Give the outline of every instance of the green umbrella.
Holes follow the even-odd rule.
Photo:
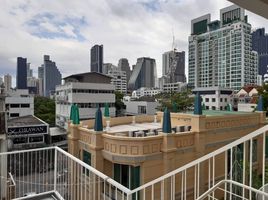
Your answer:
[[[206,107],[204,103],[202,103],[202,110],[206,110]]]
[[[231,104],[227,104],[227,111],[233,111],[232,106]]]
[[[109,108],[109,107],[108,103],[105,103],[105,107],[104,116],[106,117],[110,117]]]
[[[97,131],[103,131],[102,115],[102,114],[101,110],[98,106],[96,113],[95,114],[95,119],[94,130]]]
[[[73,120],[74,118],[74,104],[71,105],[70,116],[70,120]]]
[[[76,125],[80,124],[79,109],[77,105],[75,105],[74,108],[74,118],[73,116],[74,120],[73,118],[73,124],[77,124]]]
[[[172,105],[172,111],[176,113],[178,112],[178,107],[176,102],[173,102]]]
[[[194,114],[197,115],[202,115],[202,109],[201,102],[202,100],[198,91],[196,95],[195,94],[194,103]]]
[[[162,129],[164,133],[171,133],[172,129],[171,131],[171,122],[170,113],[168,109],[166,107],[164,112],[163,119]]]

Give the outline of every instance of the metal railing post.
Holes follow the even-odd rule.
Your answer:
[[[54,154],[55,152],[54,157],[54,191],[56,191],[57,185],[57,150],[58,149],[54,148],[55,151]]]

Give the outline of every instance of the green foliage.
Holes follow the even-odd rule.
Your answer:
[[[123,100],[124,95],[120,92],[119,91],[115,91],[115,99],[116,97],[115,101],[116,99],[115,104],[116,112],[116,116],[120,116],[125,108],[126,107],[122,100]]]
[[[34,109],[35,107],[34,115],[41,119],[47,123],[51,126],[55,126],[55,102],[49,98],[43,97],[35,97],[34,100]]]
[[[158,100],[160,104],[160,105],[158,108],[158,110],[163,111],[167,107],[170,111],[174,110],[174,105],[178,106],[177,107],[177,111],[180,112],[184,112],[191,109],[193,106],[194,98],[188,96],[192,93],[189,91],[183,91],[185,92],[175,93],[161,93],[155,96]]]

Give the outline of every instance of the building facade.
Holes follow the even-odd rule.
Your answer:
[[[258,29],[252,32],[252,49],[258,53],[258,74],[262,76],[262,79],[264,79],[264,75],[267,73],[268,59],[268,34],[265,33],[265,28],[260,28],[262,29]]]
[[[90,59],[91,72],[94,72],[103,73],[102,67],[103,63],[103,45],[94,45],[91,49],[90,57],[91,61]]]
[[[204,105],[206,110],[227,110],[227,106],[228,104],[232,104],[232,98],[235,90],[231,89],[216,87],[211,87],[209,88],[196,88],[192,91],[195,95],[198,91],[203,101],[202,105],[203,104]]]
[[[42,80],[44,82],[41,84],[43,87],[43,95],[47,97],[49,97],[52,92],[56,92],[55,91],[56,86],[61,84],[62,75],[57,67],[55,62],[51,61],[49,55],[44,55],[44,64],[42,64],[42,66],[38,68],[38,78]]]
[[[94,120],[83,121],[80,125],[69,124],[68,147],[68,152],[79,158],[91,166],[117,181],[130,189],[134,189],[142,185],[178,168],[231,142],[263,126],[264,124],[265,116],[264,112],[227,114],[223,111],[214,111],[213,114],[196,115],[177,113],[171,113],[171,121],[172,133],[163,133],[161,129],[162,125],[163,113],[159,112],[156,116],[150,115],[144,115],[114,118],[103,120],[104,127],[104,131],[94,131]],[[160,199],[160,185],[152,197],[151,189],[146,189],[146,199]],[[187,178],[187,186],[192,189],[194,184],[194,170],[189,170],[193,172]],[[176,187],[180,188],[177,182]],[[168,200],[173,198],[164,198]],[[166,191],[170,191],[169,187]],[[109,128],[106,127],[109,123]]]
[[[170,83],[179,82],[186,82],[185,69],[185,53],[184,51],[180,52],[174,51],[167,51],[169,52],[165,52],[162,56],[162,76],[166,76],[168,78],[168,82]]]
[[[3,91],[7,92],[11,90],[12,84],[12,76],[8,74],[6,75],[4,75],[4,82],[5,90]]]
[[[187,83],[177,82],[173,83],[164,83],[163,86],[162,91],[168,93],[181,92],[187,90]]]
[[[135,90],[132,92],[132,97],[135,98],[139,98],[145,96],[154,96],[162,92],[161,91],[161,90],[154,88],[148,88],[142,87],[142,88]]]
[[[16,85],[17,89],[27,89],[27,58],[18,57],[17,60],[17,70],[16,81]]]
[[[128,84],[131,74],[130,66],[128,60],[129,59],[124,58],[121,58],[118,63],[118,67],[121,71],[125,71],[126,73],[127,82]]]
[[[251,26],[248,22],[244,9],[243,9],[235,5],[233,5],[220,10],[220,21],[216,20],[211,22],[210,18],[210,14],[192,20],[191,25],[191,35],[189,38],[189,85],[191,88],[200,87],[211,87],[218,86],[226,88],[231,88],[237,91],[242,87],[246,85],[257,84],[258,66],[257,52],[252,51]]]
[[[158,102],[154,101],[124,101],[125,106],[126,104],[126,109],[125,114],[128,115],[154,115],[157,111],[157,107],[159,104]]]
[[[25,90],[19,89],[15,90],[11,90],[6,94],[5,101],[5,110],[8,114],[9,119],[25,116],[30,115],[34,115],[34,97],[29,95],[29,93],[28,89]]]
[[[111,116],[115,116],[115,96],[114,92],[115,90],[115,86],[111,84],[111,77],[95,72],[90,72],[92,73],[77,74],[69,76],[64,79],[65,83],[62,85],[56,87],[56,125],[63,128],[67,129],[67,124],[70,117],[70,109],[73,103],[74,104],[78,105],[79,109],[80,119],[91,119],[95,117],[95,112],[97,107],[101,107],[103,111],[106,103],[108,104]]]
[[[119,69],[118,67],[114,66],[110,68],[107,73],[108,76],[112,77],[111,82],[111,84],[115,86],[115,90],[121,92],[121,93],[126,94],[127,92],[127,79],[126,72]]]
[[[147,57],[137,58],[137,62],[134,68],[133,69],[128,85],[131,91],[132,90],[136,90],[142,87],[153,88],[156,86],[157,80],[157,75],[155,59],[149,58]]]

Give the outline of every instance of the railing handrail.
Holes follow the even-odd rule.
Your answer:
[[[187,169],[195,166],[199,163],[201,163],[220,154],[221,154],[234,147],[259,135],[264,133],[264,132],[268,131],[268,125],[266,125],[253,132],[247,135],[240,138],[231,143],[220,148],[202,157],[195,160],[164,175],[141,186],[133,190],[131,190],[131,194],[135,193],[148,187],[155,184],[160,182]]]
[[[12,151],[4,152],[0,152],[0,156],[5,155],[16,154],[28,152],[43,151],[48,150],[55,149],[55,146],[52,146],[50,147],[37,148],[33,149],[21,150]]]

